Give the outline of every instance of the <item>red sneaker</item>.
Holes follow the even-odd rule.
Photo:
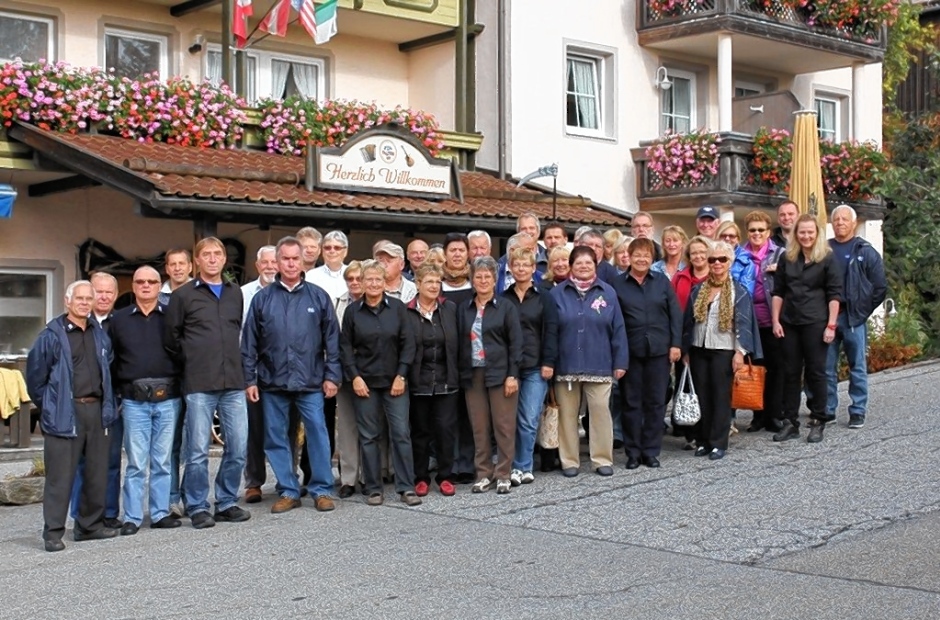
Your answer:
[[[416,484],[415,489],[415,494],[420,497],[423,497],[427,495],[429,491],[429,486],[427,482],[421,481]]]
[[[439,486],[441,494],[445,496],[451,496],[455,495],[456,488],[450,481],[446,480],[441,482]]]

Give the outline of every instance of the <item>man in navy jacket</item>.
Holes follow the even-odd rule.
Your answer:
[[[29,396],[41,412],[41,426],[44,436],[44,460],[46,471],[43,504],[43,537],[46,550],[52,552],[64,549],[63,538],[71,490],[80,457],[85,458],[85,478],[73,535],[76,541],[116,537],[118,530],[104,526],[104,516],[110,438],[107,430],[117,418],[110,373],[112,353],[110,340],[96,321],[89,319],[94,297],[91,282],[80,280],[68,286],[65,297],[67,313],[50,321],[39,335],[28,356],[26,377]]]
[[[341,368],[339,350],[339,326],[331,300],[324,290],[303,280],[302,247],[296,238],[286,236],[277,243],[276,256],[279,273],[274,282],[254,296],[242,332],[242,354],[248,401],[262,403],[265,429],[265,453],[277,479],[281,496],[271,509],[275,513],[285,512],[300,506],[300,484],[294,468],[288,427],[290,405],[295,404],[300,413],[306,433],[306,443],[312,474],[308,489],[318,511],[334,510],[330,443],[324,415],[324,398],[334,398],[341,382]]]

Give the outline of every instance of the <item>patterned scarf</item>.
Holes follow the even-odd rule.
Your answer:
[[[571,274],[570,279],[575,286],[577,290],[583,294],[584,293],[589,290],[591,286],[595,283],[597,278],[595,276],[588,280],[582,280],[577,278]]]
[[[442,267],[443,276],[442,280],[452,287],[458,287],[464,285],[469,280],[470,268],[469,262],[463,268],[456,270],[451,270],[445,263]]]
[[[730,332],[733,328],[733,285],[731,277],[727,275],[723,282],[718,282],[710,275],[699,291],[694,308],[694,317],[697,323],[707,324],[709,296],[709,288],[714,287],[720,287],[719,302],[719,330],[723,332]]]

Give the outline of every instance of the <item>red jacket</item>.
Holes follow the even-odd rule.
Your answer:
[[[702,278],[697,278],[693,276],[692,271],[692,265],[676,273],[672,279],[671,283],[677,295],[680,306],[684,313],[693,287],[707,279],[707,275]]]

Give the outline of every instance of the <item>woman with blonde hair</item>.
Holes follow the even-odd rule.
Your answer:
[[[834,260],[823,230],[813,215],[803,214],[797,221],[786,251],[778,264],[775,274],[772,302],[772,327],[774,336],[781,338],[785,371],[783,402],[783,428],[773,436],[774,441],[784,441],[799,437],[799,422],[798,418],[804,373],[810,396],[808,402],[811,420],[808,442],[815,443],[821,441],[825,424],[834,419],[834,414],[826,414],[827,388],[826,364],[828,348],[834,339],[842,294],[843,277]]]
[[[744,365],[744,356],[761,357],[760,339],[750,296],[742,285],[733,281],[729,272],[734,256],[733,245],[720,241],[713,245],[708,257],[710,272],[707,280],[693,289],[685,314],[683,333],[683,349],[699,399],[702,420],[696,425],[697,445],[695,456],[708,456],[712,461],[723,458],[727,449],[732,420],[731,393],[734,372]]]
[[[661,241],[663,252],[663,258],[653,263],[650,269],[651,271],[665,274],[671,282],[676,274],[685,268],[687,264],[683,261],[686,245],[689,240],[685,230],[678,226],[672,225],[664,228],[661,237]]]
[[[630,266],[630,260],[628,248],[634,237],[623,235],[613,246],[612,264],[616,268],[618,275],[622,274],[629,270]]]
[[[612,263],[613,253],[613,249],[619,240],[623,237],[623,233],[617,229],[610,229],[603,233],[604,245],[604,260]]]
[[[570,250],[564,246],[556,246],[548,252],[549,273],[541,280],[540,286],[546,289],[550,289],[566,280],[570,273],[570,267],[569,262]]]

